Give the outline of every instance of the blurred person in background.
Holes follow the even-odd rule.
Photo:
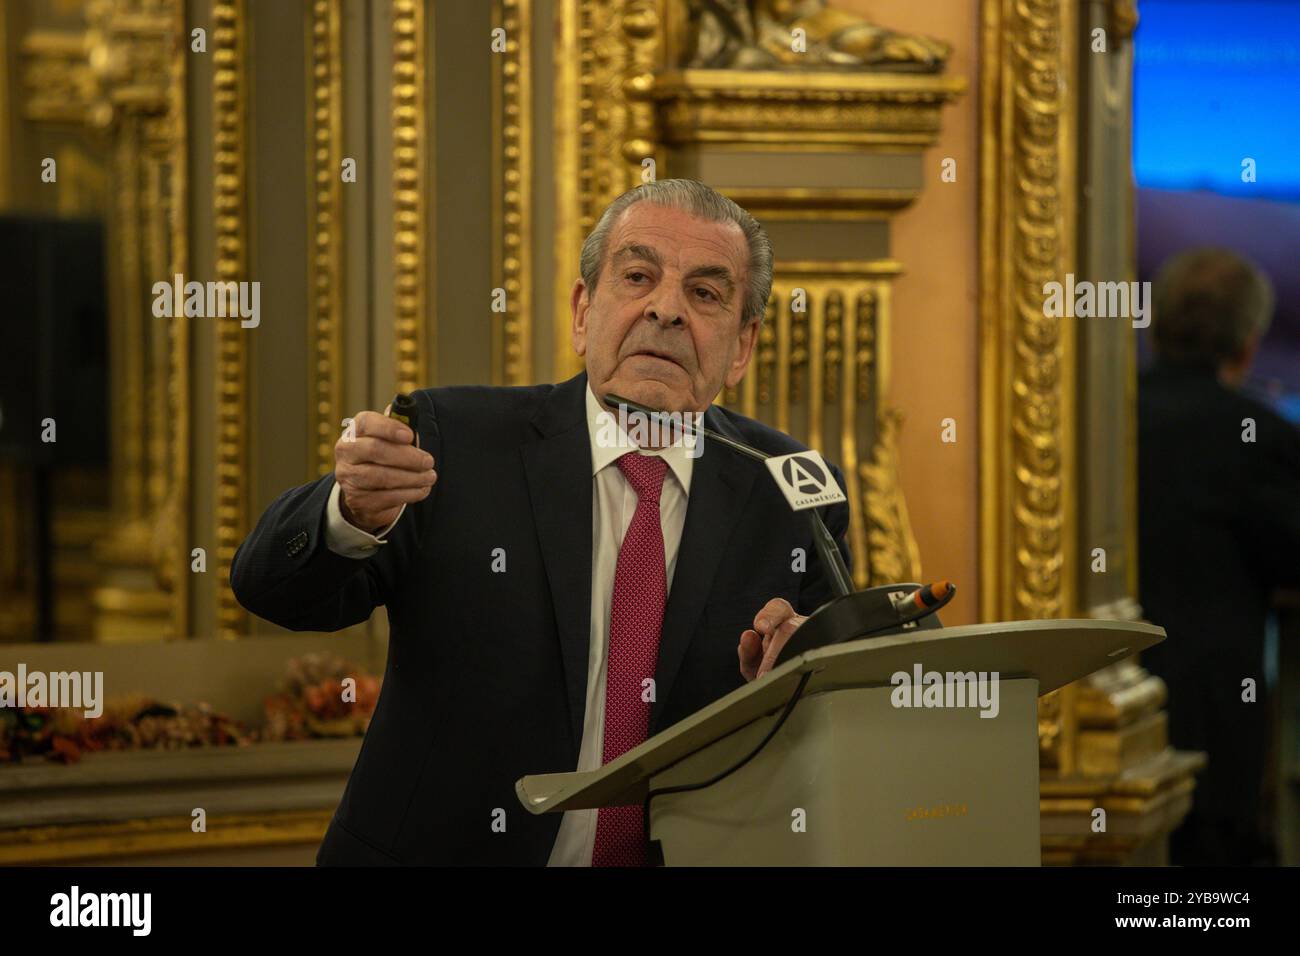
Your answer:
[[[1156,362],[1139,380],[1139,597],[1147,619],[1167,629],[1168,640],[1142,656],[1144,665],[1167,682],[1170,741],[1177,748],[1207,751],[1209,764],[1198,780],[1192,812],[1171,840],[1171,862],[1182,865],[1243,865],[1276,863],[1270,822],[1266,820],[1264,782],[1273,724],[1263,679],[1266,621],[1274,588],[1300,586],[1300,431],[1263,404],[1238,391],[1272,316],[1274,297],[1268,278],[1253,264],[1226,250],[1198,249],[1177,255],[1165,263],[1155,281],[1152,338]],[[1254,681],[1254,702],[1246,701],[1245,680]]]

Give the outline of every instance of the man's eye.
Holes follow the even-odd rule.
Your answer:
[[[718,297],[709,289],[702,287],[697,287],[695,291],[701,297],[707,301],[718,301]]]
[[[644,279],[649,277],[645,273],[641,272],[633,272],[626,275],[630,281],[636,281],[640,279]]]

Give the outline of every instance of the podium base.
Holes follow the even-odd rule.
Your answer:
[[[706,789],[657,797],[651,805],[650,835],[661,843],[665,865],[1040,866],[1037,715],[1037,680],[1002,680],[998,718],[985,720],[975,708],[898,709],[891,702],[891,688],[856,688],[806,696],[758,758]],[[777,718],[773,715],[753,722],[651,778],[651,788],[665,788],[707,779],[712,768],[729,765],[753,748]]]

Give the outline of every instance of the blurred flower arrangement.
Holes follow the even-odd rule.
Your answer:
[[[100,751],[173,750],[201,747],[243,746],[260,741],[280,741],[364,735],[378,698],[381,681],[337,655],[323,652],[289,660],[279,692],[264,699],[265,725],[253,730],[241,722],[215,711],[206,703],[184,706],[137,695],[107,701],[102,716],[91,720],[75,708],[0,708],[0,765],[34,755],[65,763],[77,762],[83,754]]]
[[[203,746],[244,745],[253,738],[240,723],[214,711],[206,704],[184,707],[134,695],[108,701],[101,716],[90,720],[76,708],[6,708],[0,711],[0,761],[16,761],[26,756],[41,755],[53,760],[69,763],[78,761],[82,754],[90,752],[153,749],[172,750]]]
[[[381,681],[332,653],[317,653],[290,660],[280,693],[265,700],[266,723],[261,733],[261,740],[294,740],[323,737],[345,737],[364,734],[378,699]]]

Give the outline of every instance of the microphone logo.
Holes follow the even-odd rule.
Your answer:
[[[820,494],[826,487],[826,473],[817,462],[804,455],[793,455],[786,460],[782,468],[782,476],[785,482],[801,494]]]
[[[834,480],[829,468],[819,453],[812,450],[768,458],[765,462],[793,511],[803,510],[846,501],[846,496]]]

